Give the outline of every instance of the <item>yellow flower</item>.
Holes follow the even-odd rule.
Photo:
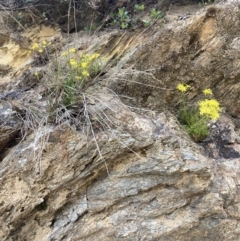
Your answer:
[[[38,52],[41,53],[43,52],[43,49],[39,49]]]
[[[203,92],[204,95],[213,95],[212,91],[210,90],[212,89],[204,89]]]
[[[68,56],[68,52],[64,51],[65,52],[62,52],[61,56],[63,57],[67,57]]]
[[[213,120],[217,120],[219,118],[219,114],[221,111],[221,107],[220,109],[219,103],[218,101],[214,99],[210,99],[210,100],[207,99],[199,102],[199,107],[200,115],[204,115]]]
[[[43,40],[42,43],[42,44],[45,48],[48,44],[47,41]]]
[[[82,62],[81,65],[82,68],[86,68],[87,66],[87,62]]]
[[[70,59],[70,64],[73,68],[77,68],[77,61],[74,59]]]
[[[76,80],[81,80],[83,78],[80,76],[75,76]]]
[[[82,73],[82,75],[88,77],[89,75],[89,74],[85,69]]]
[[[178,84],[177,87],[178,90],[182,92],[186,92],[191,86],[190,85]]]
[[[76,49],[74,48],[70,48],[69,51],[71,53],[76,53]]]
[[[39,74],[40,73],[36,72],[33,74],[37,77],[39,77]]]
[[[31,49],[33,50],[37,50],[39,48],[39,44],[37,43],[35,43],[33,44]]]
[[[99,54],[94,54],[89,57],[90,61],[91,61],[99,57]]]

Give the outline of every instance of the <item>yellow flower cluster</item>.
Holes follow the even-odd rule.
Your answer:
[[[76,49],[74,48],[70,48],[69,51],[71,53],[76,53]]]
[[[82,62],[81,65],[82,68],[86,68],[88,64],[87,62]]]
[[[40,49],[39,48],[39,44],[37,43],[35,43],[33,44],[31,49],[34,50]]]
[[[81,80],[85,79],[90,76],[91,70],[93,63],[93,61],[99,57],[99,54],[95,54],[97,53],[91,55],[87,54],[82,54],[84,55],[78,56],[76,54],[77,52],[75,48],[72,48],[67,51],[62,52],[61,56],[65,58],[67,58],[67,62],[68,62],[71,69],[72,74],[75,74],[75,79],[77,80]]]
[[[204,115],[213,120],[217,120],[219,118],[219,114],[221,111],[221,107],[220,109],[219,102],[217,100],[213,99],[206,99],[204,100],[199,102],[199,107],[200,115]]]
[[[34,43],[31,48],[32,51],[35,51],[41,53],[45,50],[44,49],[50,45],[51,45],[51,43],[46,41],[47,40],[44,40],[40,43]],[[31,51],[30,52],[31,54]]]
[[[71,48],[67,51],[63,51],[61,55],[63,57],[69,57],[70,54],[74,54],[78,51],[74,48]]]
[[[62,52],[61,56],[64,57],[68,57],[68,52],[64,51],[65,52]]]
[[[178,90],[182,92],[186,92],[191,86],[190,85],[178,84],[177,87]]]
[[[198,106],[197,107],[190,105],[188,105],[185,92],[190,88],[190,85],[178,84],[176,88],[181,92],[180,103],[179,118],[180,122],[186,129],[188,133],[195,141],[200,142],[204,140],[209,134],[208,123],[209,120],[213,120],[215,121],[219,118],[221,110],[219,102],[211,97],[213,94],[211,89],[205,89],[202,91],[205,96],[205,98],[198,102]]]
[[[205,96],[208,95],[213,95],[212,91],[210,90],[212,89],[205,89],[204,88],[203,93]]]
[[[86,55],[87,59],[88,57],[90,61],[92,61],[100,56],[98,55],[100,54],[94,54],[92,55],[88,56],[90,55]]]
[[[217,120],[219,117],[221,110],[219,103],[216,99],[205,99],[199,102],[199,114],[213,120]],[[178,84],[176,88],[183,93],[187,91],[191,86],[190,85]],[[206,96],[210,96],[213,95],[212,90],[208,88],[203,90],[203,94]]]
[[[89,72],[85,70],[82,71],[82,76],[87,77],[89,77]]]
[[[70,63],[71,67],[75,69],[78,68],[78,64],[76,60],[77,59],[70,59]]]

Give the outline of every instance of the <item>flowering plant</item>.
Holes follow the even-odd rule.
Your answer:
[[[79,54],[75,48],[71,48],[66,51],[63,51],[60,58],[56,58],[56,61],[53,67],[57,71],[53,71],[53,76],[55,80],[55,85],[59,87],[54,89],[59,89],[58,104],[60,103],[68,108],[69,108],[75,104],[79,101],[81,97],[81,93],[83,93],[93,82],[95,77],[101,72],[103,65],[102,58],[99,58],[99,54],[96,53],[92,54]]]
[[[194,108],[190,108],[187,104],[186,97],[186,93],[192,86],[181,84],[177,84],[177,90],[181,92],[180,103],[179,118],[180,122],[185,128],[189,134],[196,142],[200,142],[204,140],[208,136],[209,132],[208,127],[208,123],[210,120],[215,121],[219,118],[221,110],[219,103],[216,99],[209,98],[213,95],[211,89],[204,89],[203,92],[205,99],[199,101],[198,106]]]

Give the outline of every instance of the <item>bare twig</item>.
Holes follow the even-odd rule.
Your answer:
[[[68,37],[69,39],[70,29],[70,22],[71,10],[71,6],[72,0],[69,0],[68,14]]]

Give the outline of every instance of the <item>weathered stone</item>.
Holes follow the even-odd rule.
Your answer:
[[[240,240],[239,206],[240,198],[240,167],[239,156],[234,154],[239,153],[239,134],[234,122],[225,116],[211,126],[211,136],[200,146],[193,142],[180,126],[175,116],[165,110],[176,108],[179,98],[175,91],[175,87],[178,82],[191,83],[193,93],[188,95],[188,100],[198,101],[198,95],[202,88],[211,87],[222,104],[238,117],[237,93],[239,29],[238,10],[236,2],[232,0],[217,7],[214,17],[205,12],[185,20],[171,23],[151,37],[149,32],[138,34],[132,32],[122,36],[121,32],[100,36],[98,41],[93,36],[94,44],[91,50],[107,55],[110,61],[119,62],[104,75],[98,79],[100,88],[88,89],[92,99],[86,102],[88,112],[97,114],[101,122],[89,118],[87,127],[80,131],[67,121],[58,126],[40,125],[22,141],[9,149],[0,165],[0,240],[58,241],[74,240],[83,241],[116,240],[133,241],[142,240],[175,241]],[[14,119],[8,118],[2,127],[19,128]],[[124,96],[118,96],[112,91],[108,91],[109,86]],[[8,108],[3,111],[4,116],[10,116]],[[9,143],[8,139],[3,139],[3,143]],[[79,39],[78,47],[83,45]],[[234,98],[228,98],[232,92]],[[140,40],[146,44],[139,45]]]
[[[17,136],[22,126],[22,124],[21,120],[17,117],[16,112],[15,112],[10,108],[10,104],[9,106],[5,105],[0,105],[0,153],[3,151],[6,146],[12,142],[14,142],[15,137]]]
[[[207,162],[199,152],[193,151],[189,154],[186,149],[182,154],[182,147],[179,140],[164,114],[159,115],[156,120],[161,126],[153,125],[151,120],[144,118],[133,113],[112,96],[107,108],[121,108],[121,117],[117,114],[112,115],[112,121],[119,124],[119,118],[127,120],[113,136],[109,133],[97,133],[96,138],[101,151],[101,157],[96,148],[94,139],[86,141],[83,135],[63,126],[55,130],[49,129],[40,129],[14,150],[15,156],[10,166],[5,165],[6,159],[1,164],[6,168],[2,180],[1,196],[5,197],[1,207],[1,217],[9,221],[2,227],[3,233],[1,239],[22,237],[39,228],[52,229],[48,234],[49,240],[59,240],[63,237],[70,238],[98,240],[99,236],[94,234],[100,231],[104,233],[109,230],[108,236],[110,241],[114,237],[119,238],[130,237],[135,238],[136,232],[142,235],[156,229],[160,230],[153,237],[159,237],[169,229],[178,229],[177,224],[170,228],[172,222],[167,221],[165,215],[183,208],[190,201],[192,196],[202,196],[209,186],[211,175]],[[29,222],[22,225],[18,225],[25,215],[31,215]],[[151,137],[155,130],[161,128],[165,132],[158,132],[155,143]],[[10,200],[9,189],[15,192],[14,199]],[[32,226],[34,218],[40,224]],[[141,154],[142,148],[146,148],[145,155]],[[104,216],[99,220],[97,213]],[[96,224],[95,228],[89,224],[93,222]],[[40,147],[38,143],[44,142],[44,145]],[[13,190],[18,187],[18,194]],[[197,216],[188,220],[196,220]],[[189,216],[190,211],[185,210]],[[84,228],[79,230],[79,225]],[[12,226],[6,224],[11,222]]]
[[[213,7],[216,11],[216,15],[208,17],[208,8],[197,15],[193,15],[186,21],[175,21],[170,23],[165,27],[156,33],[152,35],[150,39],[142,44],[123,65],[121,71],[113,76],[116,81],[112,81],[111,86],[119,95],[126,95],[131,98],[124,99],[124,102],[131,105],[153,109],[163,109],[170,105],[175,108],[179,103],[179,94],[177,94],[176,87],[178,83],[186,83],[192,86],[190,93],[188,95],[187,100],[193,103],[198,101],[201,91],[206,88],[211,88],[216,98],[221,100],[227,112],[237,119],[239,118],[240,109],[239,100],[239,49],[238,47],[240,38],[238,29],[240,24],[238,1],[227,1]]]

